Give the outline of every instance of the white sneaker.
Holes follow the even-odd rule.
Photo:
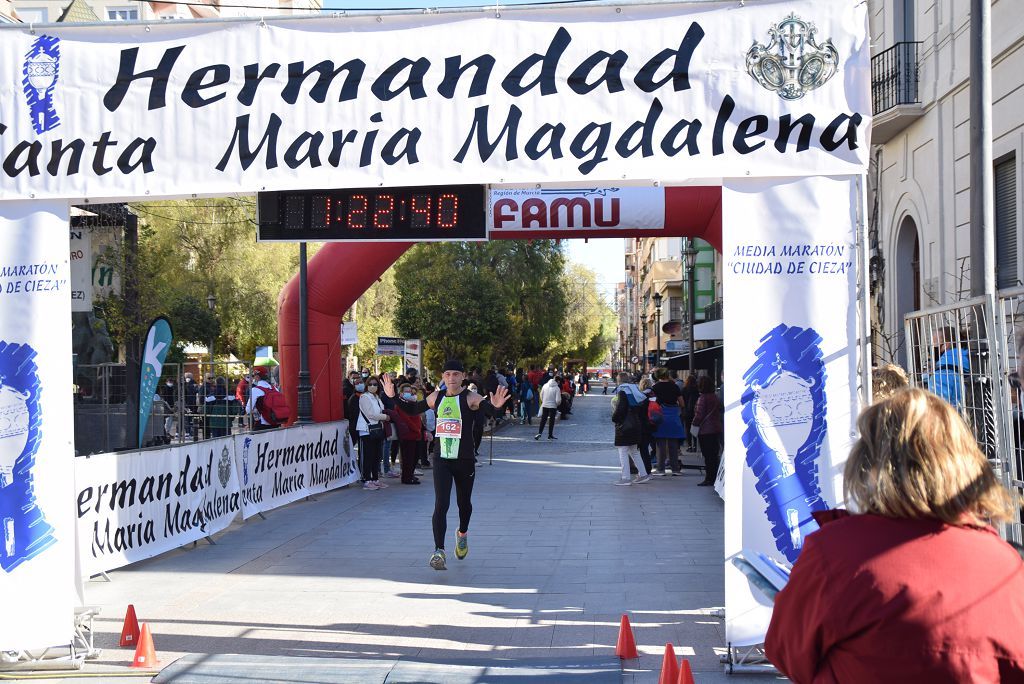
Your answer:
[[[378,490],[379,488],[373,481],[367,481],[363,483],[362,489],[367,490]]]
[[[400,477],[400,473],[394,470],[390,470],[384,474],[386,476],[384,477],[392,478],[396,478]]]
[[[415,470],[414,471],[414,476],[419,477],[424,475],[424,474],[421,470],[417,469]]]
[[[632,481],[628,479],[622,480],[624,479],[620,479],[614,482],[613,481],[613,485],[620,486],[630,486],[632,483]]]
[[[384,482],[380,481],[374,481],[374,485],[375,485],[377,489],[385,489],[389,487],[389,485]]]
[[[643,476],[637,477],[634,481],[635,484],[647,483],[651,481],[650,475],[645,475]]]

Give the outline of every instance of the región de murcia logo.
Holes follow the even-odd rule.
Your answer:
[[[825,84],[838,70],[839,53],[829,38],[820,45],[815,40],[817,30],[814,24],[803,20],[794,14],[769,29],[770,42],[766,45],[760,45],[755,41],[746,56],[747,72],[764,88],[777,92],[784,100],[798,100],[808,92]]]

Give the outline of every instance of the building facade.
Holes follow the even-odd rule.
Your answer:
[[[635,371],[649,368],[674,356],[687,353],[689,348],[687,275],[683,257],[686,240],[682,238],[627,238],[625,242],[625,279],[617,288],[617,305],[619,317],[619,357],[625,367]],[[708,243],[698,240],[694,242],[698,252],[695,268],[695,321],[697,325],[720,317],[720,261],[715,250]],[[695,333],[695,349],[700,349],[714,339],[698,329]]]
[[[903,319],[907,313],[932,306],[951,304],[971,297],[970,153],[970,4],[964,0],[869,0],[872,55],[873,122],[869,206],[871,241],[874,342],[876,360],[907,364],[907,347],[903,334]],[[992,0],[992,88],[997,280],[999,289],[1019,286],[1024,272],[1022,253],[1021,159],[1024,154],[1024,12],[1020,0]]]

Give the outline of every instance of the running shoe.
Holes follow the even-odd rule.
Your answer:
[[[632,483],[632,481],[627,479],[620,479],[613,482],[613,485],[620,486],[630,486]]]
[[[435,570],[441,571],[442,570],[446,570],[446,557],[443,549],[436,549],[429,561],[429,566]]]
[[[536,434],[534,438],[535,440],[539,440],[541,438],[541,434]]]
[[[424,474],[421,470],[417,469],[415,469],[413,474],[417,477],[421,476]]]
[[[557,440],[558,438],[554,436],[548,436],[547,440]]]
[[[376,484],[371,481],[367,481],[363,483],[362,489],[367,490],[377,490],[380,488]]]
[[[646,475],[639,477],[635,480],[634,479],[634,483],[638,484],[647,483],[651,481],[651,476],[649,475]]]
[[[389,487],[389,485],[382,481],[377,480],[379,481],[374,481],[374,483],[378,489],[385,489]]]
[[[391,478],[396,478],[400,477],[400,473],[396,471],[389,471],[385,473],[385,476]]]
[[[455,552],[456,558],[460,560],[465,558],[468,554],[468,535],[457,531],[456,540],[456,547]]]

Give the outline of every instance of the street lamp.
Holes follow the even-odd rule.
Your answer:
[[[641,331],[642,335],[642,360],[644,373],[648,372],[649,368],[647,352],[647,332],[648,318],[645,312],[640,318],[642,329]]]
[[[208,308],[213,315],[215,313],[216,298],[212,293],[208,295],[207,300]],[[213,373],[214,353],[214,338],[211,337],[209,344],[209,352],[211,368],[209,372]]]
[[[655,307],[657,349],[656,347],[656,367],[660,367],[661,363],[661,341],[660,337],[661,333],[661,325],[660,321],[661,315],[661,305],[664,297],[659,293],[655,293],[653,296],[653,300]]]
[[[694,341],[695,295],[695,266],[699,251],[694,246],[692,237],[688,242],[687,248],[683,251],[687,267],[688,293],[688,312],[687,316],[688,320],[689,345],[688,362],[690,373],[695,373],[694,362],[695,358]]]

